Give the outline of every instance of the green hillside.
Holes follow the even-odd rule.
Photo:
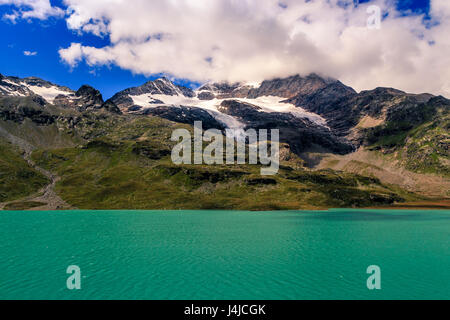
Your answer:
[[[140,117],[121,122],[112,131],[103,137],[95,139],[81,147],[50,150],[40,150],[33,153],[32,158],[40,166],[57,173],[61,178],[56,188],[59,195],[70,204],[81,209],[232,209],[265,210],[364,206],[390,204],[403,199],[395,191],[381,184],[378,180],[351,174],[328,171],[313,172],[293,169],[287,161],[278,175],[269,177],[260,175],[260,166],[202,166],[192,165],[174,166],[170,159],[171,142],[170,138],[173,128],[187,126],[175,124],[158,118]]]
[[[32,168],[23,158],[17,148],[0,139],[0,202],[10,201],[24,197],[36,192],[43,187],[48,184],[48,179],[44,176]]]
[[[420,173],[429,173],[443,176],[450,177],[450,107],[447,100],[439,97],[433,99],[427,104],[415,106],[414,108],[405,108],[398,110],[394,110],[385,124],[368,130],[367,135],[367,141],[369,145],[369,150],[379,150],[385,154],[392,154],[399,163],[409,170]]]

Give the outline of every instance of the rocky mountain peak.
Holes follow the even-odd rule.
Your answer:
[[[87,98],[92,101],[96,104],[101,104],[104,102],[103,99],[102,94],[96,89],[88,85],[82,85],[75,94],[76,95],[74,96]]]
[[[388,95],[395,96],[403,95],[407,94],[403,91],[397,89],[386,87],[378,87],[372,90],[366,90],[361,92],[361,94],[384,95]]]
[[[172,81],[168,78],[166,76],[162,76],[164,77],[161,77],[155,80],[156,81],[157,81],[168,84],[169,85],[174,85]]]
[[[343,86],[340,82],[334,79],[320,76],[314,73],[304,77],[296,75],[285,78],[277,78],[263,81],[262,83],[231,83],[225,82],[209,83],[204,85],[197,90],[198,96],[201,100],[211,100],[215,98],[219,99],[240,98],[244,98],[255,99],[264,96],[276,96],[288,99],[300,95],[310,95],[326,87],[339,83]]]
[[[126,89],[114,95],[109,101],[113,103],[122,110],[127,110],[135,105],[135,99],[139,100],[150,101],[154,103],[160,100],[156,98],[152,99],[151,96],[165,96],[169,97],[180,96],[191,98],[195,96],[194,90],[186,87],[175,85],[172,81],[165,77],[162,77],[155,80],[149,81],[140,86]]]
[[[204,100],[211,100],[215,98],[219,99],[238,98],[246,98],[253,87],[246,85],[242,83],[237,83],[219,82],[217,83],[209,83],[204,85],[197,90],[199,99]]]
[[[286,78],[277,78],[264,81],[259,88],[250,91],[249,98],[256,98],[262,96],[278,96],[286,98],[291,98],[298,95],[307,95],[312,94],[336,82],[336,80],[329,78],[323,78],[316,74],[311,74],[305,77],[298,75],[291,76]]]

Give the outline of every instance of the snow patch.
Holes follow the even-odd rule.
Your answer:
[[[273,112],[284,113],[290,113],[296,117],[304,119],[305,118],[316,124],[322,126],[327,127],[327,122],[324,118],[317,114],[309,112],[302,108],[289,103],[282,102],[285,98],[274,96],[263,96],[255,99],[241,98],[236,98],[231,100],[235,100],[255,105],[261,108],[260,112],[275,113]]]
[[[216,99],[208,101],[204,101],[197,98],[190,98],[183,95],[176,95],[172,96],[160,94],[153,95],[149,94],[144,94],[135,96],[129,95],[135,105],[145,108],[153,108],[163,106],[175,106],[196,107],[205,110],[218,121],[222,123],[230,129],[237,130],[242,130],[245,126],[245,125],[233,117],[225,114],[219,111],[218,108],[223,100]],[[163,103],[153,103],[156,101],[160,101]]]
[[[239,130],[243,129],[245,125],[232,116],[220,112],[219,108],[222,102],[226,100],[234,100],[251,104],[261,108],[260,112],[272,113],[276,112],[281,113],[289,113],[301,119],[307,119],[316,124],[322,126],[327,127],[327,121],[322,117],[314,113],[309,112],[292,104],[282,102],[285,98],[274,96],[267,96],[259,97],[255,99],[239,98],[223,99],[201,100],[196,97],[192,98],[186,97],[181,94],[172,96],[161,94],[145,94],[135,96],[129,95],[135,105],[145,108],[151,108],[163,106],[178,106],[195,107],[203,109],[207,111],[217,120],[221,122],[231,129]],[[158,104],[158,101],[163,102]]]
[[[61,89],[55,86],[47,87],[34,86],[26,84],[27,83],[23,83],[21,84],[31,90],[34,94],[38,95],[45,99],[48,103],[53,103],[55,98],[59,95],[63,95],[68,96],[72,95],[72,92],[64,90]]]

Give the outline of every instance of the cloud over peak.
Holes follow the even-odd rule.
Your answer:
[[[355,0],[312,0],[308,1],[288,0],[151,0],[64,0],[66,12],[51,5],[50,0],[0,0],[0,4],[5,3],[14,4],[22,10],[3,18],[13,20],[15,14],[42,17],[51,15],[65,17],[69,29],[79,34],[92,34],[110,41],[106,46],[96,47],[84,43],[82,38],[59,50],[61,60],[74,68],[82,62],[92,66],[115,65],[138,74],[150,75],[163,73],[173,77],[189,79],[197,82],[216,81],[255,81],[298,74],[316,73],[339,79],[358,90],[370,89],[380,86],[394,87],[411,92],[428,92],[450,96],[450,2],[446,0],[431,0],[429,16],[401,13],[397,11],[394,0],[375,0],[355,6]],[[371,6],[378,6],[383,17],[379,28],[368,28],[367,21],[376,11],[367,9]]]

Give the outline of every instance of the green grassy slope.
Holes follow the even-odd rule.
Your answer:
[[[3,140],[0,140],[0,202],[12,201],[32,194],[49,183],[47,178],[32,168],[21,156],[19,150]]]
[[[64,200],[80,209],[239,209],[258,210],[303,209],[381,205],[403,200],[396,192],[383,185],[377,180],[356,175],[329,171],[313,172],[283,167],[278,175],[269,177],[262,177],[258,166],[221,166],[173,165],[170,159],[171,146],[170,137],[173,130],[178,127],[190,128],[183,125],[179,125],[157,118],[147,118],[139,117],[118,123],[106,136],[93,140],[82,147],[51,150],[40,150],[33,153],[32,158],[40,166],[57,173],[62,179],[57,185],[57,191]]]
[[[369,145],[369,150],[379,150],[385,154],[392,154],[398,162],[406,168],[415,172],[450,177],[450,108],[448,100],[441,99],[437,97],[427,104],[421,105],[411,109],[398,110],[393,113],[386,123],[382,125],[368,130],[367,135],[367,141]]]

